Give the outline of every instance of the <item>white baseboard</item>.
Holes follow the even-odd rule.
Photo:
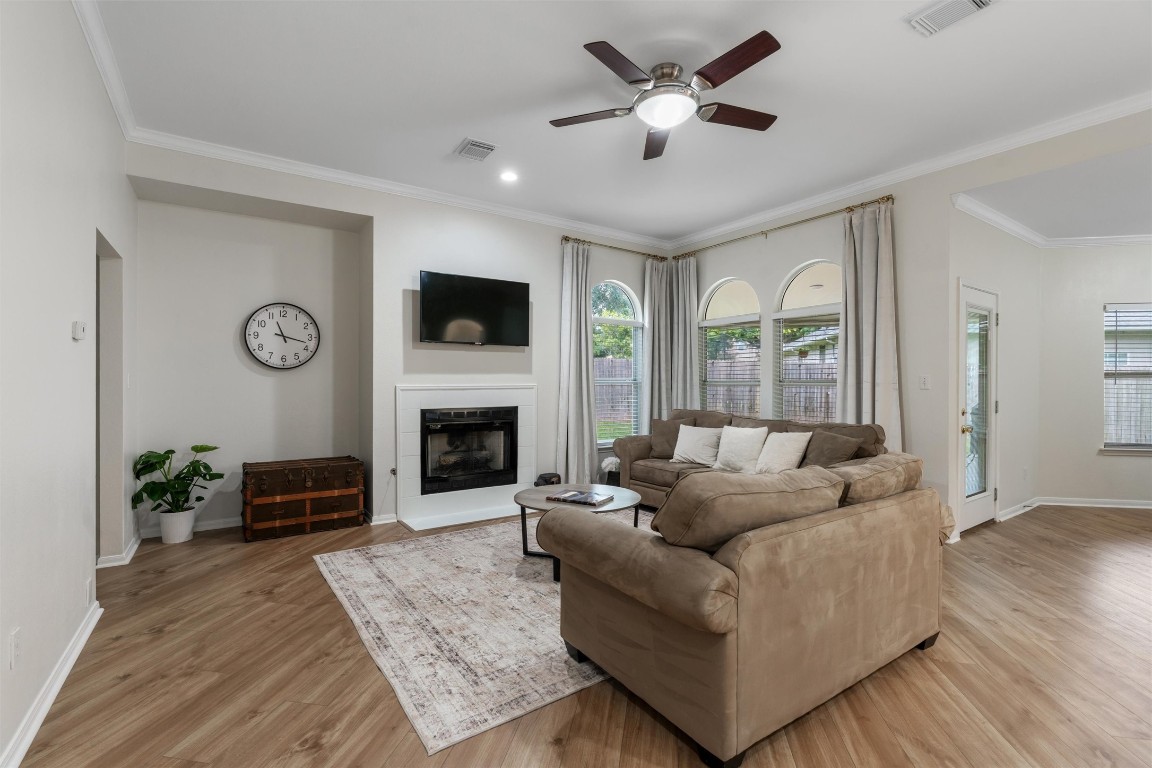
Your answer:
[[[1037,506],[1045,505],[1058,506],[1082,506],[1137,509],[1147,509],[1152,511],[1152,500],[1087,499],[1058,497],[1036,497],[1024,503],[1000,511],[996,518],[997,522],[1002,522],[1025,512]]]
[[[395,514],[386,515],[380,514],[375,516],[374,516],[370,523],[372,525],[377,525],[397,522],[399,520]]]
[[[242,527],[242,519],[239,515],[234,517],[206,520],[197,520],[192,528],[194,532],[214,530],[226,528]],[[156,538],[161,535],[159,523],[141,529],[140,538]]]
[[[94,602],[32,705],[26,714],[13,737],[0,754],[0,768],[16,768],[24,758],[53,703],[93,630],[103,611],[98,602]]]
[[[97,559],[96,569],[125,565],[131,561],[141,541],[141,535],[137,534],[130,543],[123,553],[112,555],[103,556]]]

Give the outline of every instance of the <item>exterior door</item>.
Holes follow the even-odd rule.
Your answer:
[[[998,406],[996,382],[996,332],[998,321],[998,301],[995,293],[961,285],[960,349],[961,353],[958,433],[960,442],[960,481],[964,501],[957,515],[958,529],[963,530],[996,517],[998,494],[996,483],[997,469],[997,439]]]

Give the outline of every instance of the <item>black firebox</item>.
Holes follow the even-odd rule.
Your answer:
[[[517,407],[421,409],[421,495],[515,484],[517,472]]]

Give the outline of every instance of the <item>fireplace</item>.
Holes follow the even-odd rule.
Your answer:
[[[506,407],[421,409],[421,495],[516,484],[517,471],[517,406]]]

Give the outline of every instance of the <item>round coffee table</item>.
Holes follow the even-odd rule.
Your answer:
[[[634,527],[638,527],[639,505],[642,499],[637,492],[617,486],[594,484],[565,484],[540,486],[522,490],[515,494],[514,501],[520,508],[523,555],[529,556],[554,558],[551,554],[543,551],[529,549],[527,533],[527,510],[541,511],[557,508],[573,508],[595,513],[600,513],[630,509],[634,509]],[[612,495],[613,499],[601,505],[597,506],[551,501],[546,497],[571,490]],[[554,577],[558,577],[558,568],[554,567]]]

